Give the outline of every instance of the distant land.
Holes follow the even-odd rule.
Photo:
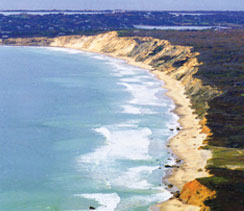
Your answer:
[[[165,28],[167,30],[177,29],[190,30],[203,30],[212,29],[216,30],[226,28],[230,28],[239,29],[244,27],[244,12],[222,11],[139,11],[111,10],[41,10],[0,10],[0,38],[4,39],[8,38],[21,37],[44,36],[49,37],[68,35],[86,35],[115,30],[127,30],[144,27],[144,29],[161,29]],[[173,26],[177,28],[168,28],[168,26]]]
[[[207,163],[205,170],[210,173],[210,177],[197,178],[187,183],[181,192],[175,194],[175,198],[179,198],[185,203],[200,206],[202,210],[222,210],[226,211],[235,210],[244,210],[244,117],[244,24],[244,12],[221,11],[194,11],[190,12],[182,11],[164,11],[160,12],[150,11],[126,11],[118,10],[94,11],[88,10],[80,11],[60,10],[18,11],[0,11],[0,36],[2,44],[9,45],[49,46],[54,40],[58,39],[60,44],[67,42],[67,47],[70,41],[78,42],[83,37],[80,35],[88,35],[91,41],[96,37],[103,36],[104,32],[117,31],[118,35],[114,41],[122,39],[131,40],[136,44],[132,52],[126,56],[134,58],[136,62],[146,62],[148,58],[152,59],[150,65],[157,71],[165,72],[170,76],[179,81],[185,86],[186,94],[191,101],[194,112],[201,121],[200,130],[208,136],[203,143],[207,145],[201,148],[211,150],[213,156]],[[171,52],[161,40],[166,40],[172,45]],[[178,28],[186,27],[184,30],[161,29],[168,26]],[[113,52],[113,48],[103,47],[104,52]],[[117,49],[123,49],[121,42],[115,42],[118,43]],[[203,30],[196,30],[191,27],[203,27]],[[182,49],[182,53],[176,50],[180,45]],[[107,41],[109,45],[112,40],[108,37]],[[198,172],[205,171],[199,167]],[[151,26],[147,30],[144,26]],[[184,49],[190,49],[190,53]],[[200,150],[197,146],[194,150]],[[90,35],[97,35],[92,38]],[[68,35],[76,35],[68,37]]]

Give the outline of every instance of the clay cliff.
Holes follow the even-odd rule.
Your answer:
[[[201,211],[206,211],[211,209],[205,205],[204,202],[204,201],[215,198],[216,194],[216,191],[210,189],[203,185],[197,180],[194,180],[185,184],[181,191],[180,198],[182,201],[188,204],[195,205],[201,207]]]
[[[200,64],[197,59],[198,53],[192,51],[192,47],[186,46],[172,45],[169,41],[157,39],[149,37],[119,37],[117,32],[109,32],[93,36],[67,36],[52,38],[26,38],[8,39],[3,41],[3,44],[14,45],[39,46],[68,47],[67,48],[79,49],[109,54],[116,57],[126,57],[132,59],[137,62],[142,62],[145,64],[149,65],[154,69],[165,72],[173,78],[180,81],[184,84],[187,95],[192,96],[198,96],[198,98],[205,98],[206,102],[204,102],[205,107],[204,111],[196,111],[199,116],[204,116],[207,106],[207,101],[220,93],[216,88],[208,86],[203,86],[201,80],[193,77],[193,76],[198,70]],[[196,106],[193,102],[193,106]]]
[[[197,57],[200,53],[193,52],[192,47],[186,46],[172,45],[169,41],[157,39],[149,37],[119,37],[117,32],[110,32],[93,36],[67,36],[52,38],[21,38],[4,40],[2,44],[10,45],[43,46],[64,47],[95,52],[104,53],[121,58],[128,58],[136,62],[141,62],[150,66],[152,71],[156,70],[164,72],[171,77],[179,81],[184,85],[186,95],[191,99],[192,105],[197,115],[201,120],[202,127],[202,131],[208,134],[212,133],[206,125],[207,120],[205,117],[208,106],[208,101],[219,95],[221,93],[216,88],[208,85],[203,86],[202,81],[194,77],[201,63],[199,63]],[[203,201],[210,197],[214,197],[215,192],[210,190],[206,187],[197,181],[189,181],[183,188],[180,198],[186,203],[202,206],[202,209],[207,209],[204,204]]]

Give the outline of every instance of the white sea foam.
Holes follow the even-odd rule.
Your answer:
[[[109,130],[105,127],[100,127],[102,128],[98,128],[94,129],[96,132],[102,135],[106,138],[107,141],[111,141],[111,134]]]
[[[106,211],[115,210],[130,210],[137,205],[143,206],[153,202],[160,201],[170,196],[169,192],[158,193],[158,186],[153,186],[147,179],[157,167],[146,166],[149,161],[145,162],[140,160],[151,160],[152,158],[149,154],[150,136],[152,132],[149,128],[140,128],[137,120],[132,121],[123,122],[115,126],[106,126],[94,129],[95,133],[101,135],[101,138],[106,140],[105,144],[99,147],[92,152],[80,156],[78,160],[81,164],[82,173],[92,168],[100,171],[91,171],[91,179],[87,184],[87,188],[90,184],[95,185],[100,184],[96,187],[103,189],[99,191],[111,189],[109,191],[118,192],[112,187],[127,188],[141,191],[131,191],[131,197],[127,200],[124,196],[125,205],[126,209],[120,209],[121,200],[117,193],[106,194],[102,193],[85,194],[75,195],[88,199],[96,200],[101,205],[96,210],[102,210]],[[94,56],[94,54],[86,53],[97,59],[106,60],[114,64],[114,73],[121,77],[121,81],[124,85],[132,94],[134,98],[131,103],[125,102],[124,112],[138,114],[144,114],[155,113],[150,108],[151,105],[158,105],[162,106],[162,103],[156,95],[160,89],[160,82],[149,80],[153,77],[144,74],[142,70],[138,68],[126,65],[121,61],[112,59],[108,59],[104,56]],[[78,50],[67,49],[63,48],[47,48],[54,51],[63,51],[72,54],[85,53]],[[130,169],[124,166],[120,168],[121,163],[125,165],[129,163]],[[143,166],[131,167],[131,166],[140,164]],[[126,160],[124,163],[119,160]],[[126,161],[130,159],[132,162]],[[71,81],[73,86],[74,81]],[[153,191],[148,191],[149,188]],[[150,193],[157,193],[152,195]],[[89,176],[90,174],[85,174]]]
[[[118,128],[122,128],[120,127],[125,128],[138,128],[138,123],[139,125],[140,120],[138,120],[134,119],[123,123],[121,123],[115,126]]]
[[[133,190],[146,191],[150,190],[152,194],[144,195],[134,195],[129,198],[124,198],[121,202],[118,195],[104,194],[82,194],[81,196],[88,199],[93,199],[102,205],[95,210],[129,210],[133,208],[146,206],[152,203],[170,198],[171,194],[167,191],[160,192],[163,187],[156,186],[147,180],[152,175],[153,171],[158,169],[158,166],[146,166],[147,164],[137,167],[126,168],[122,171],[115,167],[119,164],[115,161],[126,160],[151,160],[152,158],[149,154],[150,139],[151,131],[149,128],[140,128],[137,122],[120,123],[114,126],[104,126],[93,130],[105,138],[105,145],[100,146],[92,152],[82,155],[78,158],[78,162],[82,165],[87,164],[96,170],[96,174],[91,176],[98,182],[98,186],[107,190],[118,189],[129,189]],[[122,113],[137,114],[154,114],[156,109],[149,106],[158,106],[163,107],[171,105],[167,100],[165,104],[159,96],[162,83],[148,75],[143,75],[141,69],[125,65],[123,61],[111,59],[107,59],[107,63],[111,64],[114,67],[112,75],[120,77],[118,84],[124,86],[128,92],[130,92],[133,98],[125,104],[120,106],[123,108]],[[177,115],[172,118],[167,124],[168,128],[179,126],[176,122]],[[93,56],[95,59],[106,60],[105,56]],[[115,201],[117,205],[110,205],[111,201]],[[165,132],[170,132],[167,128]],[[173,158],[170,162],[174,162]]]
[[[132,104],[145,105],[153,105],[162,106],[162,102],[160,102],[160,99],[156,97],[156,94],[162,89],[158,88],[151,89],[142,84],[136,84],[121,82],[118,83],[123,86],[133,95],[133,99],[129,102]]]
[[[78,159],[78,162],[83,163],[94,163],[98,165],[107,161],[113,161],[117,159],[140,160],[147,160],[152,158],[148,155],[148,150],[150,142],[148,136],[150,136],[152,132],[149,128],[137,128],[133,129],[133,128],[128,129],[120,128],[122,129],[113,128],[113,130],[104,127],[95,129],[99,133],[106,137],[106,144],[97,149],[93,152],[83,155]]]
[[[121,82],[132,83],[138,83],[143,85],[147,87],[148,88],[160,88],[161,90],[162,83],[160,81],[154,80],[152,81],[153,78],[152,77],[148,79],[152,79],[149,81],[144,79],[143,76],[139,75],[134,75],[136,76],[124,77],[120,79]]]
[[[158,84],[160,87],[160,84],[159,84],[154,81],[155,82],[149,81],[151,82],[143,82],[143,86],[144,85],[151,87],[152,87]]]
[[[123,109],[123,113],[136,114],[141,114],[142,113],[140,108],[137,107],[132,105],[123,105],[121,106]]]
[[[91,54],[90,56],[93,58],[100,60],[106,61],[107,59],[108,61],[108,57],[103,55]]]
[[[152,189],[155,187],[147,181],[147,178],[151,175],[152,171],[157,169],[157,167],[149,166],[141,166],[139,167],[129,168],[127,172],[124,172],[116,178],[112,179],[110,183],[114,186],[125,187],[132,189],[138,189],[143,190]]]
[[[132,66],[126,65],[125,65],[123,61],[112,61],[108,63],[114,67],[114,72],[118,73],[123,76],[127,76],[136,75],[138,74],[138,68]]]
[[[124,200],[118,205],[117,210],[132,210],[133,208],[135,209],[137,208],[146,206],[150,204],[164,200],[165,201],[169,199],[173,195],[168,191],[164,190],[163,192],[154,194],[147,196],[142,196],[138,195],[128,198]]]
[[[171,119],[170,120],[166,122],[166,127],[170,129],[174,129],[174,130],[178,127],[180,127],[180,125],[178,121],[179,118],[176,114],[172,113],[171,114]]]
[[[155,114],[158,112],[156,112],[151,109],[142,107],[138,107],[128,104],[120,106],[124,109],[123,110],[122,113],[135,114]]]
[[[97,207],[96,210],[101,211],[114,211],[120,202],[120,198],[118,194],[116,193],[107,194],[101,193],[98,193],[94,194],[77,194],[74,196],[81,197],[88,199],[91,199],[96,201],[102,206]]]
[[[122,82],[141,82],[141,80],[139,76],[137,77],[127,78],[123,78],[119,80]]]
[[[52,48],[47,48],[48,50],[55,51],[65,52],[71,54],[81,54],[82,52],[82,51],[74,49],[67,48],[51,47]]]
[[[124,69],[121,68],[120,70],[116,70],[115,74],[116,73],[119,74],[121,76],[130,76],[138,74],[134,71],[132,70],[134,69],[128,69],[124,68]]]
[[[164,164],[171,165],[175,165],[176,163],[176,158],[172,156],[172,158],[171,156],[169,160],[166,161],[168,162]]]
[[[142,75],[141,74],[140,79],[147,79],[151,80],[152,78],[152,74],[148,75],[150,74],[146,75]],[[160,80],[160,82],[161,82],[161,81]]]
[[[168,106],[169,108],[168,107],[168,112],[172,112],[176,107],[176,106],[171,99],[170,102]]]

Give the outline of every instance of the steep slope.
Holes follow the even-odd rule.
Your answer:
[[[138,63],[142,63],[151,67],[151,72],[161,72],[178,81],[184,86],[185,92],[190,99],[198,117],[202,119],[202,130],[210,134],[209,129],[205,126],[206,120],[205,116],[208,108],[208,101],[219,95],[220,93],[216,88],[208,86],[203,86],[201,80],[194,77],[193,75],[197,72],[200,64],[197,59],[198,53],[192,51],[192,47],[173,45],[168,41],[146,37],[118,37],[117,32],[111,32],[94,36],[68,36],[52,38],[26,38],[10,39],[2,41],[4,44],[13,45],[47,46],[70,48],[108,54],[115,57],[122,58]],[[203,201],[207,198],[203,197],[199,197],[199,193],[202,196],[208,195],[208,193],[214,193],[202,185],[198,184],[194,186],[194,191],[192,191],[193,184],[197,183],[195,181],[184,186],[182,193],[182,199],[187,198],[196,199],[198,200],[183,200],[187,203],[200,206],[203,206]],[[195,177],[202,176],[206,176],[206,174],[202,174],[201,171],[196,172]],[[186,182],[190,182],[190,180],[195,178],[185,176]],[[194,145],[194,140],[192,140],[190,145]],[[187,171],[183,170],[186,175]],[[180,189],[182,185],[178,185]],[[198,150],[194,148],[195,151]]]

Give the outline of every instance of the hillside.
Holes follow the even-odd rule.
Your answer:
[[[200,179],[198,181],[213,190],[217,191],[216,198],[208,201],[205,203],[211,206],[212,210],[244,210],[244,204],[243,192],[244,188],[244,143],[243,139],[244,135],[244,50],[244,30],[228,30],[226,31],[204,31],[200,32],[160,31],[133,31],[121,32],[121,36],[150,36],[156,38],[168,40],[173,44],[193,47],[193,52],[199,52],[197,58],[200,63],[202,63],[197,72],[193,77],[201,80],[205,86],[215,87],[221,94],[213,98],[209,98],[206,96],[197,94],[191,97],[192,102],[195,109],[199,116],[205,116],[207,119],[206,125],[210,128],[211,132],[208,137],[207,141],[208,145],[207,147],[213,151],[213,158],[209,160],[207,168],[210,173],[214,175],[212,178]]]
[[[244,56],[244,34],[242,30],[219,31],[188,32],[164,31],[146,31],[134,30],[120,32],[120,37],[114,32],[92,36],[69,36],[53,38],[43,38],[9,39],[4,41],[4,44],[16,45],[53,46],[82,49],[109,54],[121,58],[126,57],[151,66],[155,70],[164,72],[171,77],[180,81],[184,85],[186,93],[191,100],[193,108],[198,116],[202,121],[202,131],[208,134],[206,149],[211,149],[213,153],[213,158],[209,160],[206,168],[213,176],[204,178],[200,178],[185,185],[180,198],[187,203],[203,206],[204,210],[208,206],[213,210],[244,210],[243,189],[244,191],[244,144],[243,140],[244,134],[244,64],[243,60]],[[212,197],[196,197],[196,195],[204,195],[206,188]],[[193,197],[198,200],[189,200]],[[200,188],[195,189],[195,185]],[[212,196],[213,191],[215,196]]]

